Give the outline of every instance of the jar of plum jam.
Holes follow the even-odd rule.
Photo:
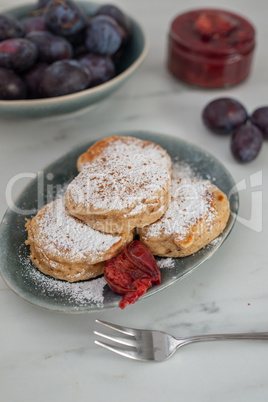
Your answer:
[[[169,34],[168,65],[169,70],[178,78],[187,83],[201,87],[208,88],[218,88],[236,85],[244,80],[249,74],[252,62],[252,58],[255,45],[255,31],[251,23],[244,18],[238,15],[227,11],[215,9],[198,9],[179,15],[173,20]]]

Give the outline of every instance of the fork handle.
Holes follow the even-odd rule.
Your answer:
[[[241,339],[248,340],[268,340],[268,332],[260,332],[258,333],[244,333],[222,334],[215,334],[205,335],[195,336],[188,338],[181,339],[177,339],[178,343],[177,347],[183,346],[191,343],[198,342],[214,341],[229,340],[243,340]]]

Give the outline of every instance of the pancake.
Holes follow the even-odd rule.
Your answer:
[[[89,148],[86,152],[79,156],[77,163],[77,168],[79,172],[88,164],[92,162],[97,159],[105,160],[115,156],[115,155],[120,154],[125,157],[129,156],[131,159],[135,159],[135,155],[143,154],[148,156],[156,160],[161,161],[170,171],[172,164],[171,159],[167,152],[160,146],[150,141],[146,141],[133,137],[116,136],[112,136],[98,141]]]
[[[199,181],[188,178],[172,180],[171,191],[171,202],[168,209],[161,219],[154,223],[139,230],[140,239],[151,251],[155,255],[163,257],[184,257],[195,253],[220,235],[227,223],[230,213],[229,202],[227,197],[220,189],[208,182],[204,181]]]
[[[28,232],[28,237],[26,244],[30,245],[30,257],[32,262],[41,272],[52,277],[70,282],[85,280],[96,277],[104,273],[104,261],[113,257],[123,249],[123,247],[133,240],[133,232],[126,233],[114,236],[98,232],[77,219],[70,216],[66,211],[63,199],[58,199],[42,208],[32,220],[27,220],[26,225]]]
[[[171,160],[169,156],[159,145],[149,142],[130,137],[111,137],[95,144],[84,154],[78,159],[78,168],[82,169],[78,176],[68,185],[65,195],[66,206],[69,214],[81,220],[94,229],[107,233],[115,233],[128,232],[136,227],[140,228],[158,220],[168,208],[170,201],[170,182]]]

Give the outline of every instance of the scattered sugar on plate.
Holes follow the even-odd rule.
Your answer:
[[[67,306],[70,303],[74,304],[74,308],[78,308],[82,306],[92,305],[93,304],[97,307],[102,307],[104,298],[103,293],[104,288],[107,282],[105,280],[103,276],[98,278],[86,281],[71,283],[55,279],[45,275],[32,265],[29,256],[25,256],[23,251],[20,255],[20,260],[23,271],[23,278],[26,282],[31,284],[40,294],[61,299],[64,298]]]
[[[208,244],[207,246],[210,246],[214,247],[218,245],[222,242],[222,237],[221,235],[217,237]]]
[[[161,259],[156,261],[159,268],[159,269],[170,268],[174,268],[175,266],[175,260],[172,258],[163,258]]]
[[[194,171],[192,167],[188,164],[184,162],[177,161],[173,163],[172,168],[172,178],[176,180],[177,180],[185,178],[193,178],[197,179],[199,178],[197,174]]]
[[[172,168],[173,170],[172,175],[173,179],[177,180],[186,178],[199,180],[206,181],[212,183],[216,181],[216,178],[212,176],[209,174],[206,175],[206,179],[203,178],[195,169],[185,162],[177,160],[173,163]]]

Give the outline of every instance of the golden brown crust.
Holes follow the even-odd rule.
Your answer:
[[[81,220],[91,227],[106,233],[117,233],[129,231],[136,227],[142,227],[158,220],[166,210],[170,202],[170,183],[171,161],[170,157],[162,147],[149,141],[145,141],[132,137],[121,137],[116,136],[107,138],[96,143],[78,159],[78,170],[82,169],[80,173],[68,186],[65,195],[65,201],[69,214]]]
[[[133,240],[134,232],[125,233],[115,236],[107,235],[97,232],[76,219],[68,216],[62,212],[59,201],[47,205],[31,220],[27,220],[25,225],[28,232],[28,237],[26,244],[30,246],[30,258],[33,263],[39,270],[45,274],[55,278],[72,282],[93,278],[102,274],[104,267],[104,261],[113,257],[118,253],[129,243]],[[56,207],[60,208],[56,217]],[[57,226],[57,218],[60,225]]]
[[[32,242],[28,240],[26,243],[30,245],[30,258],[33,264],[43,273],[54,278],[67,281],[69,282],[73,282],[91,279],[103,274],[104,270],[104,262],[99,263],[90,265],[85,263],[76,263],[75,265],[71,262],[61,262],[54,260],[49,259],[47,255]]]
[[[146,215],[144,212],[135,214],[133,218],[129,214],[125,214],[123,218],[121,212],[115,212],[105,215],[97,214],[91,213],[93,214],[87,215],[79,214],[79,212],[74,212],[74,207],[72,210],[70,207],[69,200],[67,203],[67,207],[69,210],[70,215],[71,215],[86,223],[87,225],[96,230],[106,233],[114,234],[119,233],[126,233],[132,230],[136,227],[141,228],[150,224],[156,221],[162,217],[164,213],[167,209],[170,202],[170,194],[164,194],[164,196],[159,198],[158,202],[155,203],[151,202],[146,204],[146,201],[144,201],[143,205],[147,212]],[[161,205],[159,202],[161,198]]]
[[[153,146],[156,149],[162,154],[164,159],[166,159],[166,162],[170,170],[172,163],[170,157],[166,151],[160,146],[150,141],[146,141],[142,140],[132,137],[111,136],[98,141],[91,146],[86,152],[79,156],[77,163],[77,168],[79,172],[82,170],[85,165],[92,162],[97,159],[106,157],[110,155],[110,149],[113,153],[113,147],[119,140],[125,144],[136,141],[141,147],[143,149]]]
[[[229,202],[227,196],[215,186],[210,184],[208,186],[208,190],[210,194],[209,200],[210,208],[208,213],[201,218],[199,218],[195,224],[187,228],[187,232],[183,236],[175,231],[168,232],[163,230],[152,232],[151,228],[150,226],[139,229],[140,240],[145,243],[154,255],[165,257],[184,257],[195,253],[220,235],[224,229],[228,221],[230,213]],[[160,221],[160,222],[165,220],[165,214]],[[176,219],[180,219],[179,215]]]

